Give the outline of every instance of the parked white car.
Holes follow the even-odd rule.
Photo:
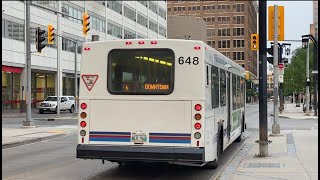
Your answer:
[[[44,101],[39,103],[38,109],[40,114],[41,114],[46,111],[53,112],[57,112],[57,96],[48,96]],[[75,107],[75,97],[73,96],[61,96],[60,99],[60,110],[66,111],[69,110],[71,114],[72,112],[73,114]]]

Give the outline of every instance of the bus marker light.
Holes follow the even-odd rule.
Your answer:
[[[85,121],[81,121],[80,124],[80,125],[82,128],[86,127],[87,123]]]
[[[133,43],[131,42],[126,42],[126,45],[131,45]]]
[[[196,139],[200,139],[201,138],[201,134],[198,132],[197,131],[194,135],[194,136]]]
[[[87,104],[86,103],[82,103],[81,105],[81,109],[85,110],[87,108]]]
[[[151,44],[157,44],[157,41],[151,41]]]
[[[197,146],[199,146],[199,141],[197,141]]]
[[[201,128],[201,124],[199,123],[195,123],[194,128],[195,126],[195,129],[199,130]]]
[[[196,120],[200,120],[201,118],[201,114],[197,113],[196,115],[195,113],[195,118]]]
[[[90,50],[90,48],[88,47],[84,47],[84,50]]]
[[[200,46],[195,46],[194,49],[196,50],[200,50]]]
[[[144,41],[139,41],[139,44],[144,44]]]
[[[202,108],[203,107],[199,104],[197,104],[196,103],[195,108],[196,111],[200,111]]]
[[[82,143],[84,143],[84,137],[82,137]]]
[[[85,130],[81,130],[80,133],[81,136],[85,136],[86,135],[86,131]]]
[[[87,115],[85,112],[82,112],[80,115],[81,118],[84,119],[88,116]]]

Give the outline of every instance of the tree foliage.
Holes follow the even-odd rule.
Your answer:
[[[284,95],[288,95],[293,93],[294,92],[303,92],[305,91],[306,81],[306,71],[307,49],[301,48],[299,48],[294,51],[291,59],[291,63],[285,68],[284,73],[284,80],[283,84],[284,88]],[[312,71],[314,66],[313,61],[314,61],[313,57],[314,53],[314,45],[310,43],[309,52],[310,52],[309,57],[309,70],[310,75],[309,76],[311,80],[310,92],[312,92],[313,88],[313,76],[310,71]]]

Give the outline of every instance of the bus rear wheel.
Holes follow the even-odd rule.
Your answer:
[[[216,160],[209,162],[205,165],[205,168],[208,169],[215,169],[219,166],[219,162],[222,151],[222,140],[223,136],[222,134],[222,130],[220,130],[218,138],[217,147],[217,156]]]

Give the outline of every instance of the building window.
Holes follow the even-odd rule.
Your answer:
[[[230,48],[230,40],[220,40],[222,41],[218,41],[218,48]]]
[[[158,13],[157,8],[158,8],[157,4],[151,1],[149,1],[149,9],[157,14]]]
[[[218,29],[218,36],[222,37],[229,36],[230,36],[230,29],[228,28],[226,29]]]
[[[146,36],[145,36],[141,34],[137,33],[137,39],[146,39]]]
[[[145,27],[148,27],[148,22],[147,17],[146,17],[143,15],[139,13],[137,15],[137,23]]]
[[[62,15],[62,17],[63,17],[70,20],[71,21],[81,24],[82,23],[81,18],[82,20],[82,15],[83,11],[70,6],[67,6],[69,5],[63,3],[62,6],[62,12],[72,17],[70,17]]]
[[[117,1],[107,1],[107,7],[111,9],[120,14],[122,14],[122,6],[121,2]]]
[[[233,60],[245,60],[244,52],[233,52]]]
[[[149,29],[157,33],[158,33],[158,31],[157,22],[156,22],[151,19],[149,19]]]
[[[135,31],[131,30],[127,28],[124,28],[124,39],[135,39],[136,37]]]
[[[105,1],[102,1],[98,0],[100,1],[95,1],[95,2],[104,6],[105,6]]]
[[[90,15],[90,22],[91,22],[89,26],[90,26],[90,28],[103,32],[105,32],[106,27],[105,26],[105,22],[106,24],[105,20],[100,19],[95,17],[95,16]]]
[[[166,28],[161,25],[159,25],[159,34],[165,37],[166,37]]]
[[[162,9],[161,7],[159,7],[159,16],[162,17],[163,19],[166,19],[166,10]],[[185,7],[184,7],[185,8]],[[184,9],[185,10],[185,9]],[[170,11],[170,10],[169,11]]]
[[[233,19],[233,23],[236,24],[244,24],[244,16],[234,16]]]
[[[137,0],[138,2],[147,7],[148,5],[148,1],[145,1]]]
[[[71,40],[64,38],[62,38],[62,50],[63,50],[71,52],[75,52],[75,45],[74,41],[78,42],[77,43],[77,53],[81,54],[82,52],[82,48],[84,40],[84,38],[67,33],[63,32],[63,35],[73,40],[72,42]]]
[[[207,37],[215,36],[215,29],[207,29]]]
[[[213,48],[215,48],[215,41],[211,40],[209,40],[208,39],[207,44]]]
[[[219,4],[218,7],[218,12],[226,12],[230,11],[230,5],[226,4]]]
[[[206,21],[207,25],[211,25],[214,24],[215,18],[216,17],[204,17],[203,20]]]
[[[51,9],[58,10],[58,2],[56,1],[50,1],[36,0],[32,0],[32,3],[38,4],[42,6],[47,7]],[[49,12],[51,11],[46,11]]]
[[[237,12],[244,12],[244,4],[235,4],[234,6],[233,4],[233,8],[234,10],[232,11]]]
[[[233,36],[243,36],[244,34],[244,28],[233,28]]]
[[[245,47],[244,42],[244,40],[233,40],[233,47],[236,48],[240,48]]]
[[[119,25],[115,23],[108,20],[108,28],[107,33],[110,35],[114,36],[118,38],[121,38],[122,40],[122,29],[121,25]]]
[[[124,16],[134,21],[136,21],[136,11],[133,9],[125,5],[124,6]]]
[[[230,22],[230,17],[228,16],[219,16],[218,18],[218,22],[224,24],[229,24]]]
[[[2,37],[3,37],[16,40],[23,41],[24,41],[24,24],[11,21],[3,19],[2,20]],[[17,19],[17,21],[23,21],[19,19],[19,20]]]
[[[223,55],[229,58],[230,58],[230,52],[221,52]]]

